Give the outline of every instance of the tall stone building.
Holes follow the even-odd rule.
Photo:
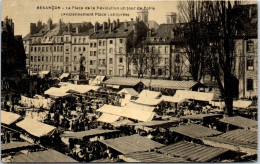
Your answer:
[[[75,23],[65,23],[60,20],[57,24],[52,23],[50,18],[46,24],[44,24],[40,21],[36,24],[31,22],[30,33],[24,37],[24,45],[29,58],[28,64],[30,72],[50,71],[54,74],[59,74],[63,72],[69,72],[73,74],[79,74],[80,64],[79,59],[80,61],[81,56],[84,60],[83,64],[86,75],[92,76],[99,75],[125,76],[126,70],[125,54],[126,50],[127,39],[133,40],[135,33],[146,34],[147,28],[143,22],[136,20],[121,22],[118,20],[104,22],[101,24],[96,22],[94,26],[89,22]]]
[[[157,30],[156,31],[150,30],[147,38],[149,49],[149,53],[154,53],[158,54],[158,61],[156,66],[152,72],[153,76],[157,78],[161,78],[179,80],[191,80],[191,76],[189,72],[189,63],[183,52],[181,52],[181,49],[176,46],[176,37],[174,32],[176,27],[177,27],[176,17],[177,17],[176,13],[172,12],[166,14],[166,18],[167,22],[166,24],[161,24]]]
[[[2,24],[2,38],[1,59],[1,70],[2,78],[7,77],[18,77],[24,73],[26,73],[26,66],[25,62],[26,58],[23,45],[22,36],[19,35],[15,36],[14,33],[14,24],[12,20],[7,17],[1,22]]]
[[[240,17],[242,24],[237,36],[235,48],[236,60],[234,60],[234,75],[238,81],[238,97],[253,97],[257,96],[258,90],[258,78],[257,74],[258,64],[258,45],[257,22],[258,16],[257,9],[257,5],[252,4],[250,5],[239,5],[238,7],[239,13],[241,13]]]
[[[79,63],[80,55],[86,58],[88,51],[88,46],[89,35],[92,31],[93,26],[90,22],[74,23],[69,23],[65,24],[61,19],[58,23],[54,24],[50,18],[47,23],[48,24],[42,24],[41,20],[36,23],[31,23],[30,28],[30,33],[23,38],[26,52],[27,56],[29,56],[29,64],[28,62],[30,72],[50,71],[54,74],[59,74],[63,72],[69,72],[73,73],[79,71]]]

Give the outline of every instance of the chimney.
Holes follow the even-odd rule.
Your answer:
[[[76,33],[77,35],[80,31],[80,27],[78,27],[80,26],[76,27]]]
[[[50,31],[52,27],[52,19],[50,18],[49,18],[48,23],[47,27],[48,25],[48,30]]]
[[[98,22],[96,22],[94,26],[94,31],[95,33],[98,29]]]
[[[113,29],[116,29],[117,25],[116,27],[116,21],[114,19],[113,24]]]
[[[152,30],[148,30],[148,37],[149,39],[152,35]]]
[[[103,22],[103,31],[105,31],[107,27],[107,22]]]
[[[111,21],[110,23],[110,18],[108,18],[108,25],[110,28]]]
[[[119,23],[120,23],[119,19],[117,19],[117,27],[119,27]]]
[[[60,31],[62,28],[62,21],[63,20],[59,19],[59,24],[58,25]]]
[[[30,26],[30,34],[32,35],[36,33],[36,23],[31,23]]]
[[[68,32],[72,32],[72,26],[70,22],[68,24]]]
[[[124,23],[124,27],[127,28],[128,24],[128,22],[126,20]]]
[[[109,33],[111,33],[113,28],[112,25],[113,27],[112,23],[109,27]]]
[[[174,12],[167,12],[166,14],[167,24],[176,24],[177,16],[178,15]]]
[[[41,28],[42,26],[42,22],[39,20],[37,23],[37,28]]]

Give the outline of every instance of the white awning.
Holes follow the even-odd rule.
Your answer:
[[[114,90],[115,89],[119,89],[121,87],[118,85],[113,85]]]
[[[197,92],[195,91],[179,90],[177,90],[174,96],[175,97],[186,99],[189,99],[201,101],[212,101],[214,96],[214,93]]]
[[[69,89],[72,91],[76,92],[81,93],[81,94],[86,93],[92,90],[95,91],[97,91],[100,87],[101,86],[97,86],[85,85],[75,85],[73,89]]]
[[[35,120],[29,118],[25,118],[25,119],[15,124],[19,127],[23,129],[32,135],[37,136],[35,137],[40,137],[53,134],[54,130],[55,132],[56,127],[39,122]]]
[[[42,78],[46,75],[50,73],[50,71],[43,71],[39,72],[40,79],[41,78]]]
[[[15,122],[19,119],[21,118],[21,116],[17,114],[10,112],[8,112],[1,110],[1,123],[3,123],[7,125],[9,125]]]
[[[238,101],[233,101],[233,107],[240,108],[248,108],[252,103],[252,101],[248,101],[247,99],[247,101],[243,100],[236,100]]]
[[[235,100],[237,101],[233,101],[233,107],[236,108],[248,108],[252,103],[252,101],[246,100]],[[225,102],[223,101],[218,102],[216,101],[210,101],[210,104],[213,106],[223,107],[221,108],[225,107]]]
[[[164,95],[160,98],[162,99],[166,102],[177,103],[181,103],[185,101],[186,99],[181,97],[173,96],[166,96]]]
[[[102,122],[109,123],[113,123],[117,121],[120,117],[121,116],[109,114],[108,113],[104,113],[101,115],[102,116],[98,118],[97,121]]]
[[[66,97],[66,96],[70,95],[70,93],[58,92],[52,92],[54,93],[49,94],[49,96],[56,97]]]
[[[134,102],[128,102],[125,107],[127,109],[140,109],[138,110],[153,112],[155,108],[155,107],[145,105],[133,103]]]
[[[141,90],[143,91],[139,94],[139,98],[144,99],[154,99],[158,98],[161,94],[162,93],[154,91],[146,90]]]
[[[138,97],[139,93],[137,92],[132,88],[123,88],[122,90],[117,93],[119,94],[123,94],[121,93],[132,95],[130,96]]]
[[[97,85],[102,83],[105,78],[105,76],[99,76],[99,75],[94,78],[96,79],[94,79],[88,83],[91,85]]]
[[[136,108],[132,108],[125,106],[126,107],[121,107],[109,105],[105,105],[98,109],[97,112],[106,113],[110,114],[124,117],[134,119],[140,121],[150,121],[154,118],[155,114],[154,112],[149,111]]]
[[[164,100],[160,98],[160,99],[146,98],[142,98],[144,97],[140,98],[139,98],[133,102],[140,104],[152,106],[155,106],[159,104]]]
[[[69,77],[70,73],[62,73],[62,75],[58,78],[61,79]]]

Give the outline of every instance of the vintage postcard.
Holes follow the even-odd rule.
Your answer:
[[[2,0],[1,79],[1,158],[2,162],[21,163],[116,162],[166,162],[170,163],[203,162],[257,162],[258,104],[258,70],[258,33],[258,7],[257,1],[228,0],[224,1],[210,1],[188,0],[176,1],[118,0]]]

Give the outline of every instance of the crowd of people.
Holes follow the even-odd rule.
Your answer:
[[[70,139],[67,146],[63,143],[59,135],[67,131],[74,132],[83,131],[100,128],[105,129],[119,129],[121,136],[125,135],[140,134],[141,136],[145,136],[157,142],[167,145],[182,140],[179,135],[170,132],[169,127],[160,127],[143,130],[137,129],[133,126],[123,125],[116,127],[111,124],[99,122],[97,120],[101,114],[96,112],[96,108],[97,110],[105,104],[120,106],[124,96],[116,94],[116,92],[111,89],[101,88],[98,92],[91,91],[84,95],[76,93],[74,93],[67,97],[52,98],[53,101],[49,109],[47,110],[42,107],[38,108],[28,108],[19,103],[21,96],[25,96],[31,98],[37,94],[43,96],[45,90],[58,85],[58,81],[33,77],[28,77],[22,80],[18,80],[2,79],[2,109],[34,119],[56,127],[59,131],[50,137],[42,138],[36,141],[44,145],[48,146],[65,153],[68,155],[81,162],[87,162],[103,158],[107,158],[113,160],[117,160],[117,152],[108,148],[100,142],[94,141],[74,140]],[[168,116],[172,118],[178,118],[182,116],[197,114],[206,114],[213,110],[212,105],[194,101],[192,102],[187,102],[177,105],[164,102],[157,106],[154,111],[159,116]],[[2,142],[6,142],[10,141],[10,135],[6,133],[5,135],[2,135]],[[212,122],[204,125],[212,129],[216,129],[216,123]],[[258,117],[256,112],[251,114],[252,118]],[[175,126],[180,126],[178,122]]]

